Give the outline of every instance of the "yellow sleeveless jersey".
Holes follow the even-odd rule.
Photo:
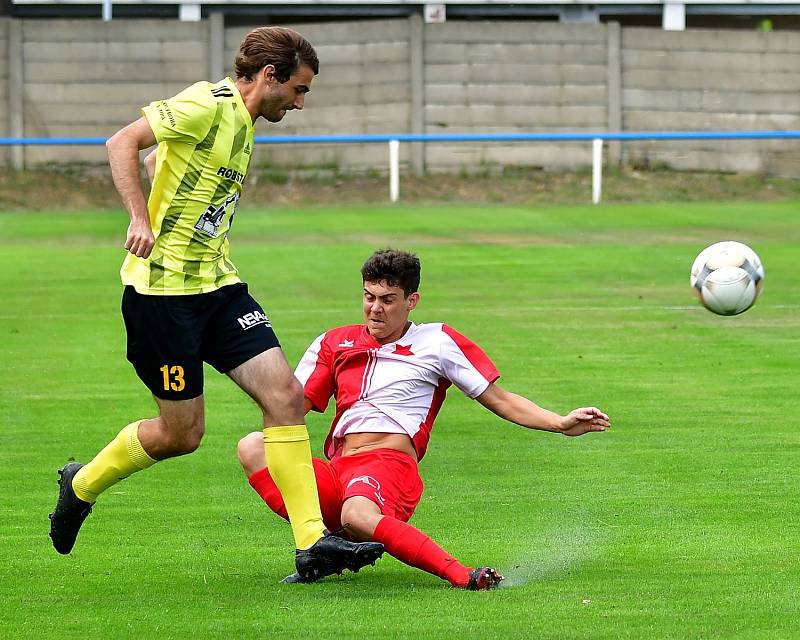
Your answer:
[[[122,284],[131,285],[142,295],[188,295],[208,292],[240,281],[237,270],[229,258],[228,235],[249,165],[254,141],[253,123],[236,86],[229,77],[217,83],[198,82],[172,98],[154,102],[142,109],[158,141],[155,173],[148,204],[151,225],[156,239],[152,254],[146,260],[128,253],[121,270]]]

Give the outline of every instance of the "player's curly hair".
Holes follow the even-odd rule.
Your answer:
[[[364,282],[378,282],[385,281],[388,286],[393,286],[402,288],[406,297],[418,291],[420,282],[420,274],[421,268],[419,259],[415,254],[400,250],[388,249],[376,250],[363,265],[361,269],[362,278]]]
[[[319,61],[313,46],[301,35],[291,28],[274,27],[259,27],[249,32],[241,43],[234,62],[234,69],[237,79],[252,80],[255,74],[267,65],[273,65],[275,69],[275,77],[280,83],[284,83],[303,65],[308,66],[316,76],[319,70]]]

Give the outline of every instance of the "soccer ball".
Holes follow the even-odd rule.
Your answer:
[[[727,316],[743,313],[755,303],[763,287],[764,273],[762,264],[757,254],[748,246],[742,243],[733,241],[722,241],[714,244],[702,250],[695,260],[691,268],[690,283],[694,293],[706,308],[716,314]]]

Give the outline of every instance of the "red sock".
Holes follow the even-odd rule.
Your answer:
[[[288,520],[288,514],[286,510],[282,495],[272,479],[267,468],[264,468],[253,473],[249,478],[249,482],[252,487],[264,501],[270,509],[278,515]]]
[[[409,524],[388,516],[384,516],[377,525],[373,535],[374,540],[382,543],[389,554],[408,565],[418,568],[446,580],[456,587],[463,588],[467,586],[471,569],[461,564],[440,547],[429,537]]]

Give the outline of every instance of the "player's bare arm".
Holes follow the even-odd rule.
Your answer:
[[[607,430],[611,425],[607,415],[595,407],[578,408],[563,416],[543,408],[524,397],[506,390],[492,382],[483,393],[476,398],[482,405],[500,417],[524,427],[564,434],[568,436],[578,436],[590,432]]]
[[[130,217],[131,221],[126,235],[125,248],[134,255],[145,258],[151,253],[155,240],[151,225],[145,196],[141,186],[139,167],[139,151],[153,146],[156,142],[155,136],[147,120],[142,117],[119,131],[106,142],[107,151],[114,184]]]

